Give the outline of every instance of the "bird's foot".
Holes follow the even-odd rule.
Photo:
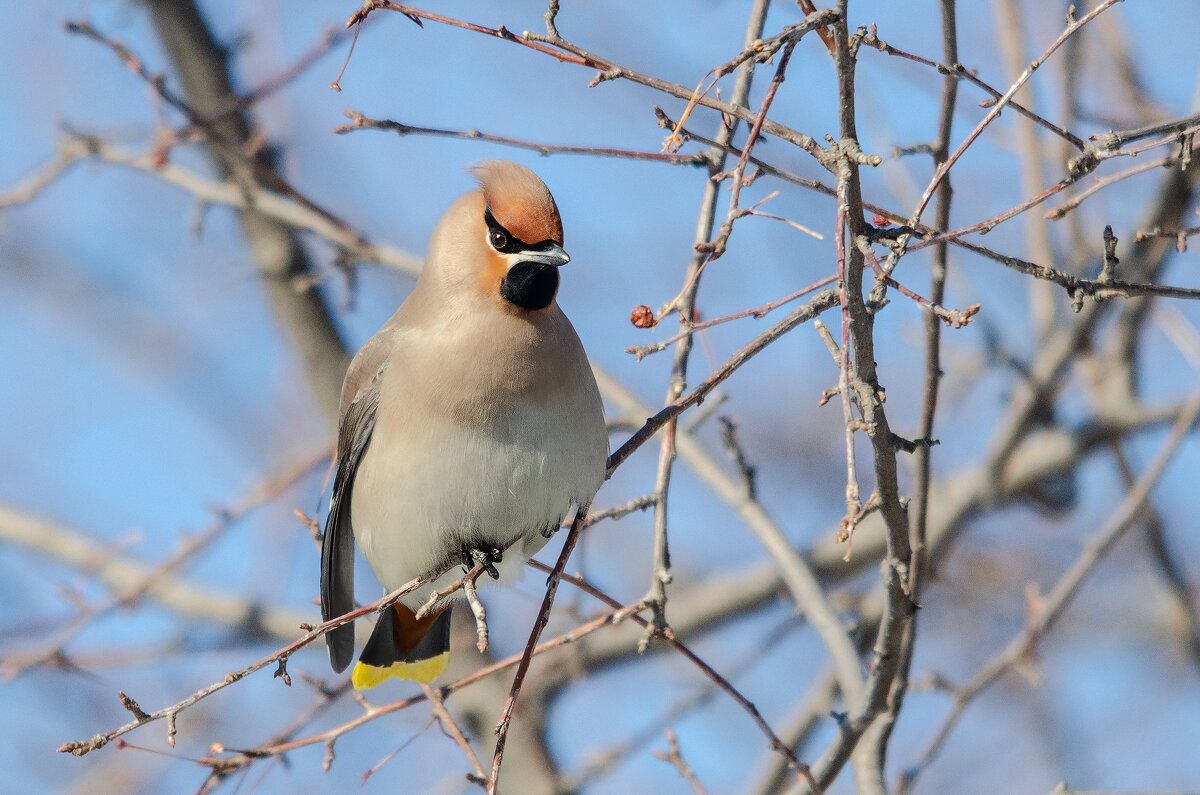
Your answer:
[[[503,560],[503,550],[496,547],[485,548],[475,547],[464,547],[462,554],[463,565],[469,570],[478,564],[483,566],[484,571],[494,580],[499,580],[499,572],[494,564]]]

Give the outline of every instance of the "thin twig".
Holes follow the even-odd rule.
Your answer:
[[[411,707],[427,700],[426,694],[422,693],[379,706],[370,705],[362,715],[318,733],[270,745],[264,745],[252,751],[257,757],[278,756],[299,748],[320,744],[330,747],[339,738],[347,733],[382,717]],[[538,646],[533,657],[573,643],[605,627],[611,626],[631,612],[644,608],[636,604],[604,613]],[[439,688],[442,697],[463,689],[519,664],[524,657],[522,652],[485,666],[462,678]]]
[[[443,729],[462,750],[476,777],[480,783],[486,780],[487,775],[474,749],[465,735],[446,707],[440,690],[427,684],[422,684],[421,688],[431,706],[432,712],[438,719]],[[467,593],[473,593],[473,587]]]
[[[658,737],[663,729],[675,724],[698,709],[710,703],[722,690],[710,680],[702,689],[677,701],[634,733],[598,751],[591,752],[576,771],[560,777],[560,792],[576,792],[584,782],[594,787],[601,776],[611,772],[615,765]],[[742,678],[752,673],[755,668],[767,660],[770,652],[790,637],[790,631],[801,625],[795,617],[789,616],[782,621],[768,628],[759,639],[747,645],[743,654],[728,666]],[[787,759],[769,751],[782,767],[781,777],[787,775],[789,768]],[[710,622],[704,621],[703,626],[710,626]]]
[[[564,568],[577,542],[586,520],[588,504],[578,506],[576,516],[568,533],[556,564],[549,574],[545,595],[519,663],[511,687],[496,728],[497,737],[487,784],[488,795],[494,795],[498,792],[500,772],[512,714],[541,635],[549,621],[550,612]]]
[[[200,112],[169,87],[164,75],[152,73],[126,45],[102,33],[87,21],[68,21],[63,25],[67,31],[95,41],[110,49],[129,70],[148,84],[163,101],[183,115],[187,122],[203,133],[205,140],[219,152],[220,156],[238,165],[239,169],[234,175],[240,185],[257,180],[270,189],[284,194],[321,216],[328,222],[350,232],[349,225],[299,192],[263,159],[249,154],[239,142],[231,140],[220,129],[221,120],[230,113],[241,110],[236,100],[205,113]]]
[[[503,26],[491,28],[462,20],[382,0],[371,0],[367,6],[354,14],[349,22],[354,22],[376,9],[389,10],[497,38],[550,56],[562,62],[588,67],[598,72],[595,84],[612,79],[625,79],[685,100],[693,96],[694,90],[682,85],[662,80],[624,67],[560,38],[553,38],[529,32],[517,35]],[[763,125],[763,131],[767,134],[798,146],[820,162],[827,161],[827,153],[812,137],[768,119]],[[754,112],[703,95],[697,100],[698,104],[717,110],[724,114],[752,123],[754,119]],[[828,25],[836,14],[826,8],[804,22],[811,30]]]
[[[927,246],[946,242],[1031,276],[1056,282],[1071,294],[1092,295],[1100,286],[1049,266],[1006,254],[975,242],[960,239],[961,235],[970,232],[980,232],[999,223],[1002,217],[1009,218],[1056,194],[1071,182],[1067,182],[1042,193],[1037,201],[1025,201],[1016,208],[973,225],[942,234],[923,224],[918,224],[914,230],[925,238],[919,242],[906,245],[904,252],[915,252]],[[1115,294],[1127,297],[1150,296],[1185,298],[1199,298],[1200,293],[1186,288],[1138,282],[1122,284]],[[819,181],[801,177],[751,156],[748,161],[759,167],[762,172],[830,197],[836,197],[837,189]],[[878,214],[891,223],[900,224],[901,235],[907,236],[913,228],[906,226],[906,219],[899,213],[869,202],[863,201],[863,209]],[[691,131],[685,131],[688,136],[703,143],[712,144],[711,140]],[[1169,234],[1151,231],[1143,233],[1143,239],[1154,236],[1175,237]],[[655,109],[663,123],[670,123],[660,109]],[[727,151],[740,155],[742,150],[730,146]],[[891,262],[894,254],[887,259]]]
[[[683,279],[683,286],[672,303],[678,309],[680,334],[677,338],[674,357],[664,402],[669,405],[678,400],[687,386],[687,371],[694,339],[687,333],[695,322],[696,300],[704,267],[712,256],[701,253],[700,247],[710,239],[714,225],[719,186],[713,177],[724,168],[726,156],[724,150],[717,148],[710,152],[709,171],[698,216],[692,254]],[[652,637],[667,635],[670,631],[666,615],[667,585],[671,582],[669,537],[667,522],[670,483],[676,451],[677,423],[673,417],[666,424],[660,445],[655,480],[654,529],[651,580],[645,599],[653,610],[653,619],[639,643],[639,651],[645,651]],[[761,36],[769,4],[768,0],[756,0],[751,5],[743,38],[747,49]],[[747,60],[739,68],[731,100],[736,107],[747,103],[755,69],[754,60]],[[729,143],[736,132],[737,121],[724,122],[717,134],[717,142]],[[664,310],[659,312],[656,322],[667,314]],[[752,149],[752,139],[745,149]]]
[[[39,650],[4,659],[0,667],[5,677],[9,678],[63,655],[65,646],[80,632],[100,618],[118,609],[131,607],[146,594],[215,542],[236,522],[281,495],[311,471],[315,465],[328,459],[331,450],[323,449],[314,455],[303,457],[295,464],[255,486],[241,499],[227,507],[217,511],[217,519],[206,528],[184,539],[177,550],[139,579],[113,589],[112,595],[103,602],[85,607],[67,625],[56,633],[54,640]]]
[[[1188,401],[1156,456],[1119,505],[1074,562],[1044,597],[1025,628],[1001,651],[980,668],[966,685],[954,689],[955,701],[953,709],[940,726],[917,762],[906,771],[903,783],[905,789],[911,788],[916,779],[932,762],[966,709],[978,695],[1000,679],[1007,671],[1032,654],[1039,642],[1059,620],[1085,580],[1124,534],[1139,518],[1150,495],[1200,415],[1200,394]]]
[[[1120,147],[1129,142],[1159,135],[1168,134],[1168,138],[1188,133],[1200,125],[1200,114],[1194,114],[1182,118],[1132,129],[1122,130],[1114,130],[1090,136],[1093,141],[1102,149],[1111,149]]]
[[[1138,231],[1135,235],[1135,241],[1140,243],[1153,238],[1162,238],[1176,241],[1176,251],[1183,253],[1187,251],[1187,240],[1193,236],[1200,235],[1200,226],[1186,227],[1175,230],[1156,228],[1146,231]]]
[[[791,312],[784,320],[756,337],[736,352],[723,364],[693,389],[651,417],[608,458],[608,473],[612,472],[671,419],[687,409],[702,402],[713,389],[729,377],[747,361],[759,353],[777,339],[801,324],[812,319],[836,304],[836,291],[826,290]]]
[[[782,743],[758,710],[746,697],[725,678],[693,652],[690,648],[676,637],[666,637],[665,642],[671,646],[704,672],[711,681],[728,694],[747,712],[768,739],[773,750],[784,756],[801,780],[815,787],[810,775],[808,766],[800,761],[790,749]],[[581,577],[560,572],[561,579],[579,588],[615,609],[620,608],[620,603]],[[630,614],[629,618],[644,627],[649,625],[650,621],[636,614]],[[530,565],[539,570],[553,573],[553,570],[536,561],[530,561]]]
[[[475,620],[477,637],[476,647],[481,654],[487,651],[489,645],[488,628],[485,608],[478,596],[475,582],[466,579],[463,584],[463,590]]]
[[[646,356],[663,350],[684,337],[708,328],[735,320],[750,317],[760,319],[775,309],[834,282],[837,276],[829,276],[780,298],[774,300],[760,306],[699,322],[688,324],[687,328],[666,339],[659,342],[642,346],[629,346],[625,350],[640,360]]]
[[[962,79],[966,80],[989,94],[993,99],[998,100],[1003,97],[1003,93],[981,79],[972,71],[954,59],[950,67],[896,47],[878,37],[876,29],[873,25],[870,31],[862,40],[863,45],[874,48],[885,54],[919,63],[934,69],[945,78],[955,81]],[[1043,117],[1015,101],[1010,100],[1008,104],[1017,112],[1035,122],[1081,151],[1085,149],[1087,145],[1081,138],[1047,120]],[[946,83],[943,79],[943,91]],[[933,149],[938,148],[935,142]]]
[[[415,135],[483,141],[534,151],[542,155],[561,154],[575,154],[661,162],[679,165],[705,166],[709,161],[703,153],[687,154],[669,154],[616,148],[550,144],[488,133],[477,130],[459,130],[414,126],[391,120],[373,119],[350,109],[343,114],[352,122],[334,128],[334,133],[343,134],[365,129],[371,129],[394,132],[400,136]]]
[[[1064,30],[1046,48],[1018,77],[956,149],[947,156],[946,160],[937,167],[933,176],[918,202],[909,221],[909,226],[915,226],[938,185],[950,170],[979,136],[1000,114],[1004,107],[1010,105],[1015,95],[1028,81],[1036,70],[1069,38],[1098,16],[1122,0],[1104,0],[1078,20],[1070,20]]]
[[[753,213],[751,209],[740,207],[740,194],[745,184],[744,175],[750,154],[763,129],[765,120],[779,87],[784,81],[787,69],[795,44],[791,42],[783,48],[775,73],[756,114],[736,166],[732,171],[729,209],[716,238],[696,245],[695,251],[707,255],[696,268],[678,295],[662,307],[656,315],[659,321],[671,312],[680,310],[685,296],[695,291],[695,285],[706,267],[725,254],[735,221]]]
[[[67,742],[59,746],[58,751],[82,756],[107,744],[114,739],[144,724],[165,718],[168,722],[168,744],[174,747],[174,722],[177,714],[220,690],[273,663],[282,665],[296,651],[321,637],[329,631],[353,622],[357,618],[389,608],[403,596],[434,580],[451,567],[447,565],[446,569],[426,576],[416,578],[376,601],[313,627],[296,640],[249,665],[228,674],[221,680],[197,691],[181,701],[87,740]],[[467,576],[477,576],[482,567],[478,565]],[[458,580],[459,588],[466,578]]]
[[[310,232],[324,239],[343,252],[344,259],[349,262],[373,262],[413,275],[420,273],[422,263],[417,257],[389,246],[373,244],[357,231],[343,224],[331,223],[327,217],[289,196],[260,186],[244,186],[231,181],[216,180],[170,162],[162,163],[154,152],[139,154],[94,137],[66,131],[61,141],[55,158],[48,166],[33,173],[15,188],[0,196],[0,207],[36,197],[29,189],[44,190],[76,163],[93,161],[143,172],[185,191],[205,205],[222,205],[241,210],[252,210],[298,230]]]
[[[1179,158],[1175,155],[1168,156],[1142,164],[1106,177],[1097,177],[1092,184],[1055,208],[1047,211],[1043,217],[1048,220],[1058,220],[1076,208],[1087,199],[1110,185],[1124,180],[1142,173],[1174,164]]]
[[[706,791],[699,781],[690,765],[683,758],[675,732],[670,728],[665,728],[664,733],[668,743],[668,749],[664,751],[654,750],[654,756],[672,765],[684,780],[689,784],[696,795],[706,795]]]

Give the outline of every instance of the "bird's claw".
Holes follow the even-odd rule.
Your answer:
[[[484,571],[494,580],[499,580],[499,572],[494,564],[503,560],[503,551],[497,547],[487,548],[468,547],[463,549],[463,564],[468,570],[477,565],[482,565]]]

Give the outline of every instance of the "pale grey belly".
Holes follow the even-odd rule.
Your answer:
[[[351,506],[355,539],[386,590],[394,590],[418,576],[427,575],[450,560],[457,564],[464,546],[512,547],[501,568],[502,579],[517,577],[524,560],[544,544],[543,530],[555,526],[568,511],[573,500],[590,498],[599,484],[595,463],[582,456],[569,435],[541,432],[535,425],[525,424],[529,432],[488,434],[465,429],[445,420],[393,429],[378,427],[356,475]],[[417,603],[432,587],[423,589],[406,602]],[[459,577],[461,570],[455,565],[447,578]],[[562,444],[547,443],[548,438],[564,440]]]

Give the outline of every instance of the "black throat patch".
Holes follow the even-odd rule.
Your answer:
[[[503,298],[514,305],[526,310],[538,310],[547,307],[554,299],[559,283],[558,268],[549,264],[532,262],[519,262],[510,268],[500,285],[500,293]]]

